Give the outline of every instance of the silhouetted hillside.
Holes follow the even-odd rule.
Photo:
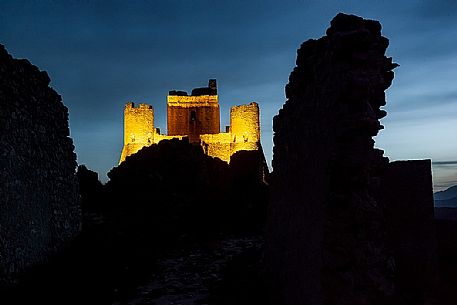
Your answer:
[[[457,198],[457,186],[452,186],[445,190],[434,193],[434,199],[437,200],[447,200],[455,198]]]
[[[264,178],[264,160],[262,151],[244,151],[234,155],[230,165],[218,159],[206,156],[200,146],[190,144],[185,140],[174,139],[144,148],[136,154],[129,157],[119,166],[111,170],[108,174],[110,180],[106,185],[107,202],[104,209],[114,215],[119,215],[116,221],[127,230],[145,230],[154,235],[160,231],[160,236],[196,233],[200,236],[219,232],[243,230],[248,227],[262,227],[259,220],[249,219],[248,215],[254,216],[261,210],[253,212],[253,209],[259,209],[258,198],[262,199],[265,187]]]
[[[439,208],[443,207],[448,207],[453,208],[457,207],[457,186],[453,186],[445,190],[434,193],[434,195],[435,207]]]

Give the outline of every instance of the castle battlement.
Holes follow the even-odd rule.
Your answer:
[[[162,135],[154,126],[154,115],[153,106],[146,104],[140,104],[137,108],[133,102],[126,103],[124,110],[124,146],[119,163],[123,162],[126,157],[135,153],[142,148],[160,142],[161,140],[188,137],[191,143],[201,145],[205,153],[210,156],[219,158],[224,161],[229,162],[232,155],[241,150],[260,150],[260,126],[259,105],[255,102],[245,105],[233,106],[230,111],[230,125],[225,132],[220,132],[220,113],[216,80],[211,78],[207,87],[193,89],[191,96],[184,91],[170,91],[167,97],[167,135]]]
[[[219,107],[217,91],[217,84],[215,79],[210,79],[209,82],[208,87],[197,88],[193,89],[191,95],[188,95],[186,91],[179,91],[175,90],[169,91],[167,98],[167,106],[188,108],[209,106],[218,108]]]
[[[134,102],[128,102],[127,104],[126,102],[125,108],[129,108],[142,109],[152,109],[152,106],[148,104],[142,103],[141,103],[137,106],[136,107]]]
[[[212,107],[219,107],[218,96],[216,95],[189,96],[188,96],[168,95],[167,98],[167,106],[177,106],[187,108],[207,106]]]

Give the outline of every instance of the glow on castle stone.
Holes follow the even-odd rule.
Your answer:
[[[167,139],[188,137],[190,143],[201,145],[205,153],[212,157],[216,157],[228,163],[232,155],[237,152],[243,150],[251,151],[260,149],[260,129],[259,106],[254,101],[249,104],[232,107],[230,113],[230,123],[225,132],[220,132],[220,111],[217,92],[216,79],[210,79],[208,87],[193,89],[191,95],[181,91],[170,91],[167,100],[167,127],[168,135],[162,135],[159,130],[154,127],[154,111],[152,106],[145,104],[140,104],[137,108],[133,102],[126,103],[124,110],[124,144],[119,164],[123,162],[129,156],[138,152],[141,148],[155,144]]]

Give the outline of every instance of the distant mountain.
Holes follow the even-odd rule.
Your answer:
[[[434,199],[437,200],[447,200],[455,198],[457,198],[457,185],[455,186],[449,187],[448,189],[434,193]]]
[[[457,186],[453,186],[445,190],[434,193],[434,195],[435,207],[457,207]]]

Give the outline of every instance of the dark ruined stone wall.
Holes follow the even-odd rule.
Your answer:
[[[386,230],[382,204],[378,199],[382,174],[386,170],[388,161],[380,150],[375,149],[373,138],[382,127],[379,121],[386,113],[379,108],[385,104],[385,90],[390,86],[396,65],[384,55],[389,41],[381,35],[381,25],[377,22],[339,13],[332,21],[325,37],[304,42],[298,51],[296,66],[290,76],[286,91],[287,101],[274,120],[274,150],[272,184],[272,195],[267,223],[267,233],[265,263],[273,304],[391,304],[395,291],[393,278],[392,255],[386,246]]]
[[[49,87],[50,80],[47,74],[25,60],[13,59],[0,44],[0,199],[0,279],[8,278],[34,264],[44,261],[47,257],[61,248],[63,243],[71,238],[78,232],[80,225],[80,212],[75,175],[76,161],[72,140],[69,136],[68,119],[68,110],[63,104],[59,95]]]
[[[431,160],[411,160],[409,161],[398,161],[390,163],[382,182],[382,195],[385,206],[389,247],[393,250],[396,265],[395,276],[400,298],[404,304],[433,304],[436,297],[438,275],[437,254],[437,246],[434,219],[434,206],[432,186]]]

